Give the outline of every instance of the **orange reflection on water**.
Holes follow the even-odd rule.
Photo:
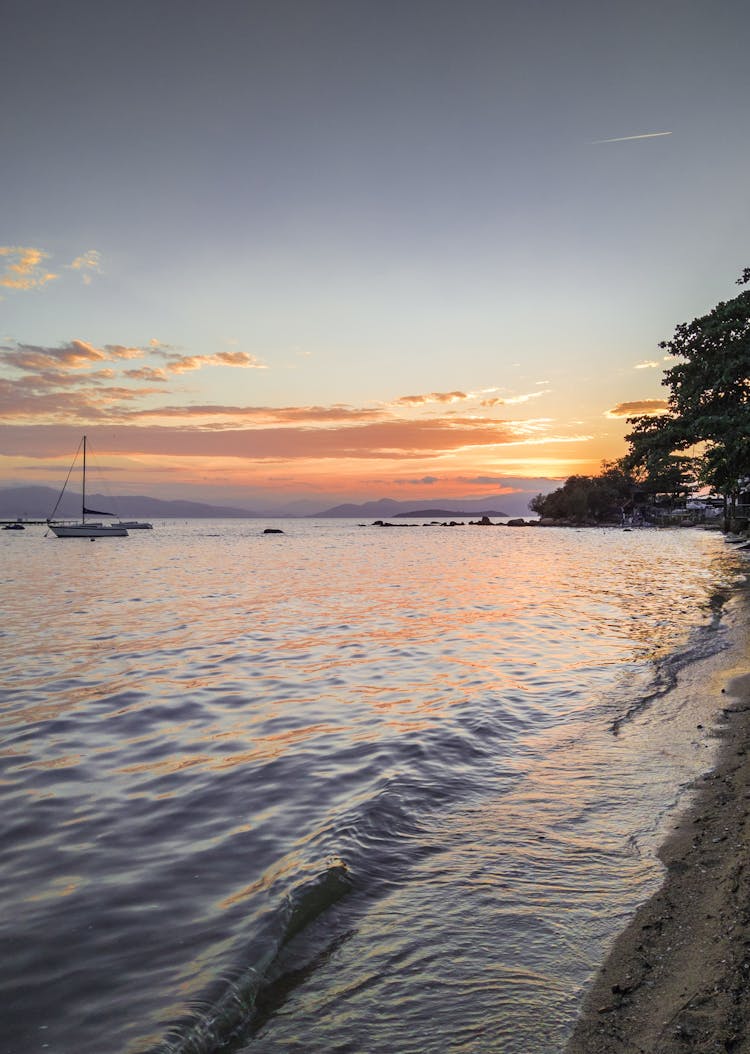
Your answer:
[[[26,899],[29,903],[40,902],[53,899],[61,899],[70,896],[85,885],[88,880],[82,876],[59,876],[51,880],[47,888],[29,896]]]

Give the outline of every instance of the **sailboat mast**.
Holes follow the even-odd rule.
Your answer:
[[[86,480],[86,434],[83,437],[83,462],[82,485],[82,522],[85,522],[86,510],[85,490]]]

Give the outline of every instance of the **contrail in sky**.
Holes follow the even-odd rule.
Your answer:
[[[623,137],[610,138],[597,140],[591,142],[590,145],[594,145],[606,143],[620,142],[658,137],[667,136],[674,134],[670,131],[664,131],[666,132],[649,133]]]

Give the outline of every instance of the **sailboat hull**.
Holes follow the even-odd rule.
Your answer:
[[[50,523],[49,527],[58,538],[87,538],[110,537],[128,537],[128,531],[124,526],[96,523],[71,523],[67,524],[57,523]]]

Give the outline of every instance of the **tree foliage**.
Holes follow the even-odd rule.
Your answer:
[[[633,477],[618,463],[604,463],[601,474],[597,476],[576,475],[569,477],[561,487],[548,495],[540,494],[530,501],[529,508],[541,516],[578,522],[620,522],[624,509],[631,500],[633,491]]]
[[[745,290],[732,300],[719,303],[710,313],[677,326],[672,339],[658,345],[677,361],[665,374],[662,383],[669,388],[668,413],[661,417],[639,417],[628,419],[634,429],[626,437],[631,449],[625,460],[628,470],[644,470],[649,477],[660,470],[676,453],[698,445],[703,450],[697,478],[723,494],[736,495],[750,473],[750,290]],[[738,281],[739,285],[750,284],[750,268],[746,268]]]

